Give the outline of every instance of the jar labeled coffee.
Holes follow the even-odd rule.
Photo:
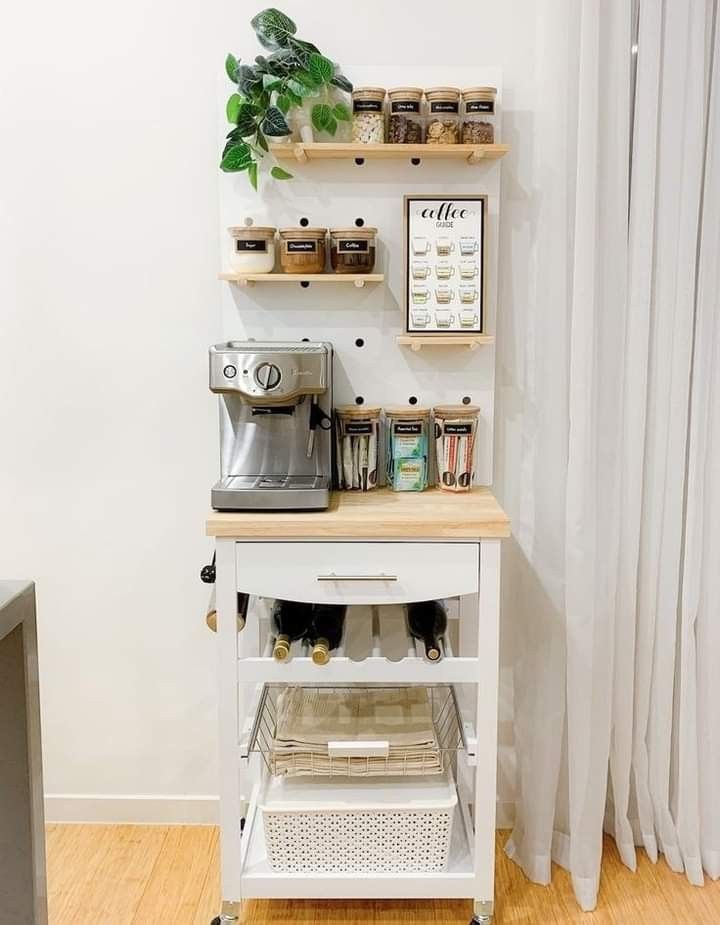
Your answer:
[[[442,87],[426,89],[427,109],[427,117],[426,140],[427,144],[454,144],[459,143],[460,137],[459,117],[461,92],[458,88]]]
[[[449,491],[468,491],[473,481],[474,472],[475,443],[480,409],[476,406],[468,405],[444,405],[434,407],[436,452],[438,484],[441,489]]]
[[[300,274],[321,273],[325,272],[326,258],[326,242],[327,228],[299,228],[279,228],[280,246],[280,268],[282,272],[290,274]]]
[[[388,91],[389,105],[388,136],[388,142],[396,144],[419,144],[425,141],[424,118],[422,107],[423,90],[419,88],[398,88]]]
[[[230,261],[232,268],[239,273],[272,273],[275,263],[275,237],[276,229],[272,227],[248,226],[236,226],[227,229],[232,239],[232,249]]]
[[[378,480],[378,466],[381,408],[351,405],[338,407],[335,411],[336,437],[336,454],[338,485],[340,489],[367,491],[376,487]]]
[[[337,273],[371,273],[375,267],[377,229],[371,227],[330,229],[330,256],[332,270]]]
[[[410,407],[386,408],[386,439],[387,481],[393,491],[422,491],[427,487],[428,481],[429,456],[428,451],[429,442],[430,414],[428,409]]]
[[[462,94],[464,106],[462,126],[462,144],[493,144],[495,140],[495,113],[496,87],[475,87],[464,90]]]
[[[386,92],[383,88],[368,87],[355,89],[352,94],[352,143],[368,144],[385,142],[385,117],[384,104]]]

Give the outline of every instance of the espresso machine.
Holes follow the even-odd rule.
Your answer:
[[[219,395],[220,415],[221,477],[212,489],[211,504],[216,510],[319,510],[328,508],[332,474],[332,344],[319,342],[285,342],[229,341],[209,348],[210,389]]]

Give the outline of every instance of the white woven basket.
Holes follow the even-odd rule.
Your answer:
[[[271,778],[261,806],[268,860],[275,872],[442,872],[447,864],[457,796],[451,774],[439,776],[398,779],[380,778],[358,784],[345,779],[320,781],[316,778]]]

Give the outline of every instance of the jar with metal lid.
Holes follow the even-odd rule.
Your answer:
[[[462,91],[464,106],[462,126],[462,144],[493,144],[495,139],[495,102],[497,90],[493,87],[473,87]]]
[[[460,101],[461,92],[458,88],[444,87],[438,87],[425,90],[426,98],[428,102],[427,113],[426,142],[430,144],[454,144],[459,143],[460,137],[459,123]]]
[[[435,423],[434,427],[435,437],[438,483],[441,489],[451,491],[469,491],[474,478],[475,442],[480,411],[479,407],[470,405],[440,405],[433,408]]]
[[[282,272],[290,274],[298,274],[321,273],[325,272],[327,228],[292,227],[279,229],[280,245],[280,268]]]
[[[386,450],[387,482],[393,491],[422,491],[428,486],[430,414],[429,409],[410,407],[394,407],[385,409],[386,429]]]
[[[388,142],[398,144],[419,144],[425,141],[424,120],[422,109],[423,90],[419,88],[404,87],[388,90],[389,106],[388,135]]]
[[[232,250],[230,260],[233,270],[239,273],[269,273],[273,271],[275,263],[275,239],[276,229],[272,227],[248,226],[235,226],[227,229],[232,239]]]
[[[352,94],[352,142],[357,143],[385,143],[385,119],[384,104],[386,92],[383,88],[368,87],[355,89]]]
[[[346,273],[371,273],[375,265],[377,228],[363,226],[350,228],[330,229],[330,253],[331,265],[333,272],[341,274]]]
[[[367,491],[376,487],[378,480],[378,467],[381,408],[353,405],[336,407],[335,411],[336,441],[336,461],[339,488],[345,490],[356,490]]]

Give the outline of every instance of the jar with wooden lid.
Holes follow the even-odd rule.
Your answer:
[[[447,87],[428,88],[425,93],[428,104],[427,109],[427,117],[426,140],[427,144],[454,144],[459,143],[460,137],[459,120],[461,91],[457,88]]]
[[[493,144],[495,139],[495,103],[497,90],[493,87],[476,87],[463,90],[462,144]]]
[[[352,94],[352,143],[370,144],[375,143],[385,143],[385,114],[384,109],[386,92],[384,88],[369,87],[355,89]]]
[[[396,144],[418,144],[423,143],[425,139],[424,117],[422,109],[423,90],[420,88],[402,87],[388,91],[389,107],[388,132],[388,142]]]
[[[476,405],[438,405],[433,409],[435,424],[434,428],[435,436],[438,484],[441,489],[449,491],[469,491],[474,478],[475,441],[478,427],[480,409]]]
[[[232,248],[230,262],[232,269],[241,274],[260,273],[272,273],[275,263],[275,239],[276,229],[272,227],[250,226],[235,226],[227,229],[232,241]]]
[[[292,227],[279,229],[280,245],[280,268],[282,272],[290,274],[300,274],[321,273],[325,272],[326,258],[326,244],[327,228]]]
[[[371,273],[375,265],[377,228],[364,227],[340,228],[330,229],[330,253],[331,265],[333,272],[341,274],[346,273]]]
[[[430,409],[408,406],[385,408],[387,481],[393,491],[423,491],[428,484],[430,421]]]
[[[339,489],[368,491],[376,487],[378,480],[378,467],[381,407],[350,405],[335,408],[336,442],[336,456],[338,483]]]

